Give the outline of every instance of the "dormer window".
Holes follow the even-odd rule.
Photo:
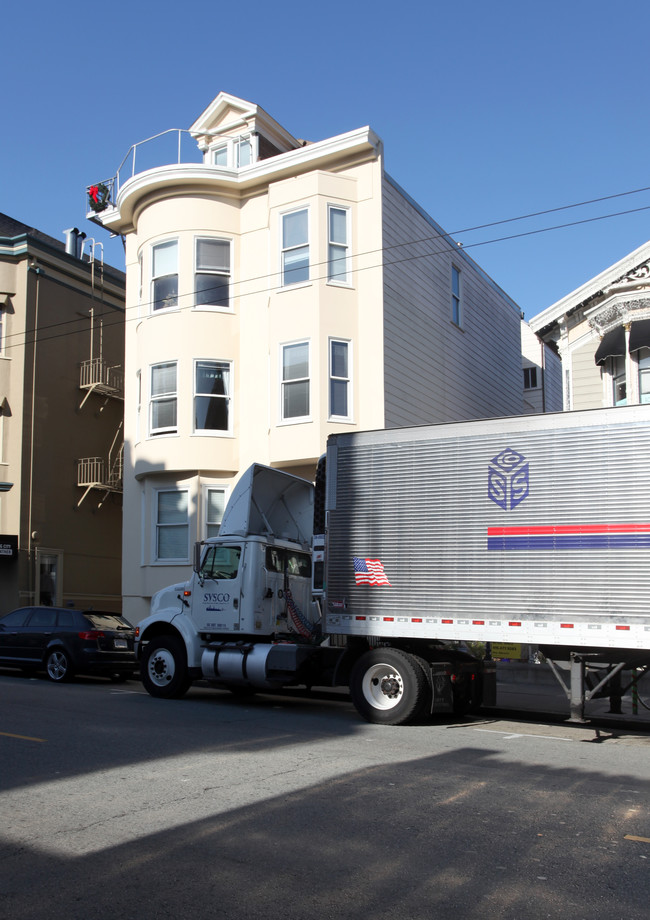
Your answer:
[[[222,138],[210,148],[211,152],[211,163],[216,166],[239,169],[250,165],[257,160],[257,138],[253,133],[229,138]]]

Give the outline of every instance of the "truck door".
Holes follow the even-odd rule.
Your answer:
[[[238,632],[240,628],[241,600],[241,583],[243,571],[242,549],[241,545],[231,544],[216,544],[208,547],[202,562],[195,591],[192,597],[192,615],[199,632],[222,633]]]

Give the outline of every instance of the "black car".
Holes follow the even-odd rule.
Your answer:
[[[0,666],[18,667],[24,670],[44,669],[51,680],[58,682],[68,679],[76,672],[86,674],[104,674],[115,679],[126,679],[137,668],[134,652],[134,629],[128,621],[114,613],[43,606],[18,608],[0,618]]]

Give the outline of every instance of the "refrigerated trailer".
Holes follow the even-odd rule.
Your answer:
[[[240,692],[299,684],[348,686],[355,706],[367,720],[399,725],[433,712],[460,711],[495,702],[494,662],[473,657],[461,647],[515,642],[540,649],[568,693],[572,718],[583,718],[585,701],[623,673],[639,677],[650,665],[650,613],[647,608],[650,553],[650,405],[331,435],[314,489],[308,482],[267,467],[253,466],[235,488],[218,537],[201,546],[191,580],[159,594],[152,602],[152,615],[139,626],[139,646],[144,684],[153,695],[181,695],[196,676]]]

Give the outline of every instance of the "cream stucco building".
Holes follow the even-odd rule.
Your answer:
[[[369,126],[314,143],[297,139],[258,106],[221,92],[186,132],[174,132],[133,148],[115,177],[89,189],[92,218],[125,239],[127,282],[123,582],[124,614],[135,623],[146,616],[153,592],[189,575],[192,542],[217,532],[224,503],[239,474],[254,461],[282,467],[311,479],[329,433],[520,413],[522,409],[520,310],[480,268],[385,172],[382,142]],[[170,138],[179,146],[163,164],[144,168],[146,149]],[[182,152],[189,135],[195,154]]]

